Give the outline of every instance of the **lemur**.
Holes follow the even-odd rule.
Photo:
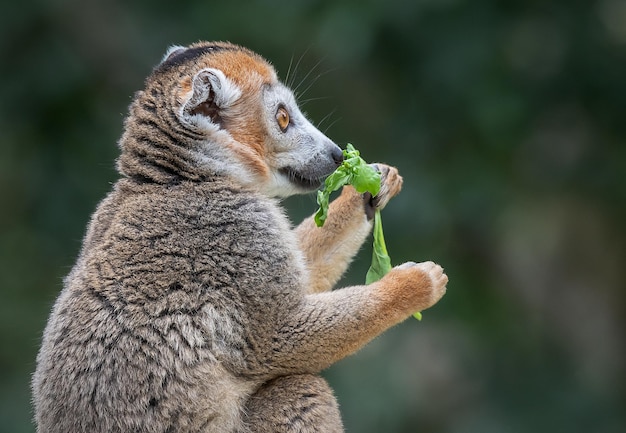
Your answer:
[[[144,90],[136,93],[125,122],[117,168],[121,176],[92,216],[77,261],[66,279],[46,325],[32,384],[38,433],[342,432],[343,427],[336,399],[320,371],[354,352],[388,328],[435,304],[444,294],[448,276],[433,262],[401,264],[376,283],[332,290],[371,230],[373,210],[383,208],[401,189],[402,179],[396,168],[378,163],[383,185],[378,196],[362,195],[347,185],[330,205],[327,223],[318,229],[310,216],[294,229],[280,206],[279,198],[314,191],[342,161],[342,150],[309,122],[298,108],[293,92],[281,83],[269,62],[246,48],[225,42],[199,42],[186,47],[173,46],[146,79]]]

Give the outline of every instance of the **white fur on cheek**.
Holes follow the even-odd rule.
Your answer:
[[[270,180],[263,189],[263,193],[270,197],[289,197],[289,196],[301,193],[297,186],[290,182],[287,177],[279,173],[272,171]]]
[[[230,134],[222,130],[218,130],[207,140],[202,143],[200,148],[196,154],[196,160],[197,164],[208,168],[216,174],[230,177],[240,184],[250,186],[255,184],[255,180],[251,173],[231,151],[229,147],[224,144],[232,141]]]

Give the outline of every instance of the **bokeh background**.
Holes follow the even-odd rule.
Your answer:
[[[366,159],[396,165],[404,176],[404,190],[383,212],[387,244],[394,262],[435,260],[445,267],[450,279],[447,295],[419,321],[408,320],[324,373],[337,392],[348,432],[600,432],[626,432],[626,293],[626,3],[622,0],[499,1],[495,0],[332,0],[201,1],[25,0],[0,5],[0,432],[33,432],[29,385],[42,330],[51,306],[77,254],[89,216],[115,180],[116,143],[130,99],[170,44],[185,44],[200,40],[228,40],[251,47],[272,61],[283,78],[288,74],[310,118],[338,143],[354,142]],[[369,261],[370,246],[364,247],[342,284],[362,282]],[[294,221],[316,209],[313,196],[286,200]]]

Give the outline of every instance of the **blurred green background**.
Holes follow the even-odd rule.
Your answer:
[[[276,1],[168,1],[5,1],[0,8],[0,104],[0,432],[32,432],[29,383],[42,331],[51,306],[77,254],[89,215],[115,179],[116,144],[131,96],[170,45],[204,40],[228,40],[250,47],[272,61],[284,79],[291,63],[291,79],[310,118],[338,143],[354,142],[368,161],[384,161],[397,166],[405,178],[404,190],[383,212],[388,247],[394,262],[435,260],[445,267],[450,279],[447,295],[418,322],[410,319],[324,373],[338,394],[347,432],[626,432],[626,223],[626,3],[622,0],[498,1],[494,0]],[[364,247],[342,284],[362,282],[370,257],[369,245]],[[289,211],[295,221],[316,209],[313,196],[287,200]]]

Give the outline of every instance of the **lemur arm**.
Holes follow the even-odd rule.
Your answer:
[[[435,304],[444,295],[447,278],[441,267],[431,262],[417,264],[410,262],[395,268],[378,282],[365,286],[354,286],[329,292],[305,295],[300,306],[280,324],[273,339],[271,364],[275,372],[286,373],[314,373],[355,352],[376,336],[388,328],[402,321],[416,311],[421,311]]]
[[[368,220],[365,212],[363,195],[357,193],[352,186],[345,186],[339,197],[330,203],[327,219],[323,227],[317,227],[312,216],[308,217],[295,229],[301,249],[305,257],[309,278],[307,293],[317,293],[330,290],[337,282],[347,269],[351,261],[366,239],[372,228],[372,222]]]

